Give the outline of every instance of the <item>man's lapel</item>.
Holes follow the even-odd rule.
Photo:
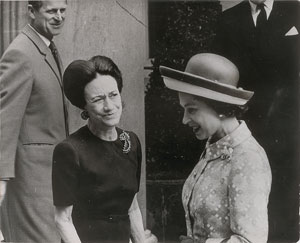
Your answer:
[[[59,70],[56,62],[50,50],[46,53],[45,60],[53,71],[57,77],[61,85],[62,83],[62,75],[60,71],[61,69],[62,71],[61,61],[59,57],[59,60],[60,70]]]
[[[248,32],[253,30],[255,27],[251,11],[251,6],[249,2],[248,1],[244,1],[241,8],[240,15],[241,16],[240,19],[241,20],[240,24],[243,28],[241,29],[244,30]]]
[[[49,49],[41,38],[35,32],[28,24],[22,31],[35,45],[39,51],[44,57],[46,62],[49,66],[56,76],[59,83],[62,85],[62,76],[60,72],[53,56],[50,49]],[[60,66],[61,64],[61,62],[60,60]],[[61,70],[62,70],[62,66],[61,66]]]
[[[272,40],[272,43],[277,43],[279,46],[280,40],[281,42],[283,37],[284,39],[286,34],[292,27],[297,27],[297,23],[293,19],[293,12],[291,12],[289,8],[288,9],[290,3],[287,3],[278,1],[274,1],[272,10],[270,16],[268,20],[268,35],[270,36],[270,40]],[[285,50],[279,50],[282,51],[287,51]]]
[[[249,2],[250,1],[245,1],[241,4],[241,8],[239,12],[239,20],[237,24],[239,24],[240,28],[239,29],[240,33],[239,34],[241,37],[241,41],[244,43],[242,44],[246,44],[250,46],[256,45],[255,40],[255,27],[251,11],[251,6]]]
[[[280,16],[281,14],[282,16],[281,9],[282,11],[280,4],[276,1],[274,1],[271,13],[270,14],[269,19],[267,20],[272,21],[273,21],[279,18]]]
[[[255,28],[254,19],[253,21],[251,6],[249,2],[247,1],[245,4],[244,10],[243,10],[245,18],[244,19],[244,23],[247,28]]]

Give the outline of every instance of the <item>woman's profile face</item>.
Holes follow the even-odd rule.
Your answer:
[[[112,76],[108,75],[101,75],[97,74],[96,78],[90,82],[85,86],[84,94],[85,96],[86,104],[85,108],[89,115],[89,122],[101,129],[104,129],[114,127],[119,123],[122,112],[122,103],[116,80]]]
[[[180,105],[184,108],[183,124],[187,125],[191,127],[197,139],[202,140],[206,139],[217,133],[221,128],[221,121],[217,113],[209,106],[204,102],[200,100],[196,99],[194,95],[179,92],[179,97]]]

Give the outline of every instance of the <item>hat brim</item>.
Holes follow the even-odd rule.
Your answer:
[[[213,81],[199,76],[169,68],[164,66],[160,66],[160,72],[163,78],[165,84],[167,88],[181,92],[187,93],[198,96],[214,100],[231,104],[239,105],[243,105],[247,103],[251,98],[255,92],[245,90],[229,85],[224,84],[217,81]]]

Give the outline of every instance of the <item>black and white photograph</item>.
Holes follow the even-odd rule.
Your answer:
[[[28,0],[0,0],[0,242],[29,243],[299,243],[300,229],[299,217],[300,107],[299,97],[300,67],[300,1],[294,0]]]

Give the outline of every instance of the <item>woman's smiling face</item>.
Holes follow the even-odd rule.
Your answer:
[[[217,133],[221,128],[221,121],[219,116],[214,109],[213,109],[208,105],[204,102],[199,99],[195,96],[190,94],[179,92],[179,97],[180,105],[184,108],[183,124],[190,126],[198,139],[201,140],[207,139]]]
[[[86,102],[85,110],[86,109],[89,115],[89,122],[100,129],[104,129],[114,127],[119,123],[122,112],[122,104],[120,92],[119,92],[116,80],[112,76],[108,75],[101,75],[97,74],[96,78],[87,84],[85,87],[84,93]]]

